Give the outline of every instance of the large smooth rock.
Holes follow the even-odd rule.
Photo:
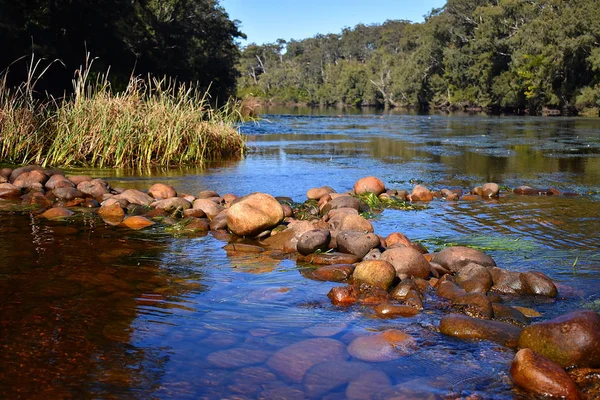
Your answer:
[[[498,321],[480,319],[458,314],[450,314],[442,317],[440,321],[440,332],[446,335],[456,337],[462,339],[477,339],[488,340],[499,343],[508,347],[516,347],[521,332],[521,328],[511,324]]]
[[[309,231],[302,234],[298,240],[297,245],[297,250],[300,254],[305,255],[311,254],[319,251],[324,252],[328,250],[329,243],[331,239],[331,232],[327,229],[314,229]]]
[[[383,182],[378,178],[373,176],[368,176],[370,177],[365,177],[358,180],[354,185],[354,192],[359,195],[366,193],[373,193],[377,196],[385,192],[385,186]]]
[[[558,291],[555,285],[551,279],[543,273],[535,271],[531,271],[520,274],[520,280],[522,284],[522,289],[523,293],[527,294],[540,295],[551,297],[557,297]]]
[[[578,310],[563,315],[551,320],[530,325],[523,330],[518,343],[520,348],[530,348],[537,353],[548,358],[564,367],[572,367],[570,366],[600,368],[600,314],[590,310]]]
[[[324,187],[316,188],[312,188],[307,191],[306,195],[309,200],[318,200],[323,197],[331,193],[335,193],[334,189],[328,186],[322,186]]]
[[[461,269],[457,276],[457,282],[464,290],[470,293],[472,292],[486,294],[491,288],[493,284],[492,276],[487,268],[475,263],[470,263]]]
[[[23,189],[31,189],[35,188],[38,189],[42,189],[45,183],[49,178],[47,174],[42,170],[35,169],[28,172],[24,172],[19,175],[12,183],[16,186]]]
[[[80,198],[84,197],[84,194],[75,188],[71,186],[67,187],[58,187],[52,190],[52,195],[59,200],[68,201],[72,200],[76,198]]]
[[[499,195],[500,189],[499,185],[495,183],[485,183],[481,188],[481,196],[485,198],[489,198],[496,197]]]
[[[491,319],[493,316],[493,308],[491,303],[485,295],[481,293],[466,293],[468,294],[461,295],[453,299],[452,304],[454,308],[459,310],[472,317],[486,319]]]
[[[360,203],[358,199],[354,197],[348,195],[344,195],[331,200],[323,205],[321,209],[322,214],[328,214],[331,210],[335,209],[344,208],[352,208],[358,211],[360,208]]]
[[[417,308],[406,305],[397,305],[386,303],[376,305],[373,309],[377,315],[382,318],[410,317],[417,315],[420,312]]]
[[[287,253],[291,253],[299,251],[298,246],[300,240],[303,236],[306,233],[314,230],[320,226],[324,226],[325,223],[318,221],[292,221],[286,229],[265,239],[261,243],[266,247],[272,250],[281,250]],[[304,253],[307,249],[303,249]]]
[[[569,376],[561,366],[527,348],[518,351],[514,359],[510,368],[510,375],[514,383],[518,386],[528,391],[536,394],[540,396],[545,396],[554,397],[571,400],[579,400],[580,396],[574,383]]]
[[[21,194],[21,189],[12,184],[8,183],[0,183],[0,198],[4,198],[19,197]]]
[[[109,193],[109,186],[107,182],[101,179],[94,179],[90,181],[83,181],[77,184],[77,189],[81,192],[100,201],[104,195]]]
[[[359,294],[359,290],[354,286],[344,286],[342,287],[333,287],[329,292],[327,296],[331,299],[332,304],[342,306],[349,306],[355,304],[358,300]]]
[[[486,267],[495,267],[496,265],[495,261],[489,256],[478,250],[467,247],[459,246],[452,246],[444,249],[440,252],[434,255],[431,261],[439,264],[453,272],[458,273],[464,267],[470,263],[474,263]]]
[[[424,186],[420,185],[417,185],[413,188],[412,192],[408,197],[411,202],[421,201],[424,202],[428,202],[433,200],[433,194],[429,189]]]
[[[138,230],[154,225],[154,222],[153,222],[146,218],[142,216],[132,216],[124,219],[121,224],[126,227],[130,228],[131,229]]]
[[[431,275],[431,268],[428,262],[419,251],[412,248],[392,248],[383,252],[381,256],[381,260],[390,262],[394,267],[399,278],[404,279],[415,277],[426,279]]]
[[[341,220],[336,230],[343,231],[353,231],[373,233],[374,229],[372,225],[368,220],[363,217],[359,215],[354,215],[350,214],[344,216]]]
[[[313,269],[307,269],[302,272],[302,275],[309,279],[321,281],[339,282],[343,282],[349,279],[352,275],[355,269],[355,266],[351,264],[338,264],[334,265],[329,265],[320,267]]]
[[[112,202],[104,204],[99,208],[98,213],[105,223],[114,226],[119,225],[123,220],[125,216],[125,211],[117,200],[116,202]]]
[[[116,199],[123,199],[132,204],[142,205],[146,206],[151,204],[154,200],[151,196],[147,195],[147,194],[135,189],[128,189],[123,192],[113,197]]]
[[[165,199],[177,197],[177,193],[174,187],[161,183],[157,183],[152,185],[148,191],[149,195],[156,199]]]
[[[382,362],[394,360],[411,354],[416,348],[416,341],[412,336],[396,329],[391,329],[383,332],[359,337],[353,340],[348,347],[348,353],[359,360],[370,362]]]
[[[56,175],[52,175],[44,185],[46,189],[51,190],[61,187],[70,187],[72,188],[76,186],[75,184],[64,176],[59,174],[54,174]]]
[[[75,213],[74,212],[65,208],[61,207],[55,207],[47,210],[41,214],[40,213],[40,217],[48,219],[56,219],[65,218],[73,215]]]
[[[193,202],[193,209],[200,209],[211,219],[217,216],[220,212],[224,210],[224,208],[218,204],[211,200],[207,199],[198,199]]]
[[[300,383],[308,370],[312,367],[320,363],[327,361],[345,361],[348,357],[346,350],[346,346],[342,343],[336,340],[328,338],[314,338],[295,343],[276,352],[273,356],[268,359],[267,364],[274,371],[295,383]]]
[[[396,271],[392,265],[389,262],[380,260],[374,260],[372,261],[364,261],[358,264],[355,269],[352,277],[353,277],[354,282],[367,284],[368,286],[378,287],[388,291],[396,277]]]
[[[179,197],[171,197],[169,198],[165,198],[164,200],[160,200],[152,205],[157,209],[162,209],[169,213],[171,213],[177,210],[184,210],[191,209],[192,203],[183,198]],[[205,213],[202,211],[203,215]]]
[[[507,270],[502,268],[494,267],[489,270],[493,280],[493,285],[491,289],[495,292],[506,294],[512,294],[521,293],[523,288],[523,284],[521,280],[521,273]]]
[[[239,199],[236,203],[231,205],[227,213],[227,225],[231,232],[239,236],[255,236],[263,231],[270,229],[278,225],[284,218],[283,210],[280,204],[273,196],[262,193],[254,193]]]
[[[369,251],[379,246],[380,240],[377,234],[354,231],[341,231],[336,236],[336,242],[338,251],[355,255],[362,259]]]

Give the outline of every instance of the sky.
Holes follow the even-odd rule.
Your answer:
[[[368,24],[377,23],[381,24],[387,20],[405,19],[415,22],[423,22],[423,16],[433,9],[444,6],[447,0],[219,0],[220,5],[225,8],[231,20],[240,20],[241,31],[247,35],[247,40],[239,40],[242,45],[251,43],[262,44],[275,42],[278,38],[299,40],[315,36],[317,34],[340,33],[344,27],[353,27],[359,23]]]

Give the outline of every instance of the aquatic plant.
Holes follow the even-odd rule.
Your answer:
[[[132,76],[124,92],[113,92],[106,75],[100,75],[92,82],[90,78],[91,61],[75,72],[73,96],[60,99],[35,100],[35,70],[38,66],[33,59],[29,80],[13,90],[7,86],[6,71],[0,78],[0,159],[20,164],[35,163],[46,166],[143,167],[154,165],[196,164],[217,159],[242,156],[245,150],[244,139],[233,125],[242,118],[239,103],[232,102],[218,109],[212,108],[206,94],[193,84],[180,83],[167,77],[160,79],[150,76],[146,79]]]
[[[393,196],[387,197],[379,197],[373,193],[365,193],[356,196],[369,206],[371,212],[376,212],[381,211],[385,209],[389,209],[413,211],[423,210],[428,208],[427,206],[414,204]]]

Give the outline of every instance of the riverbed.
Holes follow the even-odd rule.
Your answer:
[[[511,384],[508,370],[515,352],[492,342],[459,340],[443,336],[437,330],[440,317],[449,311],[436,306],[410,318],[377,319],[367,306],[335,307],[326,296],[330,289],[341,284],[306,279],[305,266],[291,259],[226,253],[222,235],[183,235],[158,225],[138,232],[106,226],[89,213],[66,222],[42,221],[29,212],[0,211],[0,364],[0,398],[121,398],[126,399],[310,398],[389,398],[397,392],[413,398],[459,398],[471,395],[497,399],[528,398]],[[174,186],[178,192],[195,194],[206,189],[243,195],[259,191],[304,202],[307,189],[328,185],[340,192],[349,191],[360,177],[377,175],[389,188],[409,190],[418,183],[436,191],[444,188],[469,190],[486,182],[496,182],[503,187],[499,199],[450,202],[436,199],[419,211],[385,210],[371,221],[380,236],[399,231],[435,252],[451,244],[477,247],[494,258],[498,266],[516,271],[541,270],[558,284],[558,299],[521,298],[511,303],[536,310],[542,315],[531,322],[552,318],[568,311],[583,308],[600,310],[600,119],[471,115],[370,113],[342,114],[337,111],[277,110],[257,122],[246,123],[239,128],[247,136],[248,153],[244,159],[196,168],[170,168],[146,170],[70,170],[66,172],[104,178],[114,187],[146,189],[158,181]],[[347,346],[358,336],[393,328],[410,334],[418,344],[408,355],[391,361],[367,363],[347,357],[336,366],[310,369],[298,382],[273,364],[273,354],[302,343],[319,347],[329,339]],[[340,373],[357,368],[373,374],[376,385],[338,380]],[[558,189],[560,196],[518,196],[511,191],[519,185]]]

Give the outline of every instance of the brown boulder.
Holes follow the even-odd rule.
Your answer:
[[[541,295],[551,297],[557,297],[558,291],[555,285],[549,277],[542,273],[534,271],[531,271],[520,274],[520,280],[522,284],[522,292],[526,294]]]
[[[360,292],[355,286],[344,286],[340,287],[333,287],[329,292],[327,296],[331,299],[332,304],[342,306],[349,306],[355,304],[358,300]]]
[[[14,185],[9,183],[0,183],[0,198],[4,198],[19,197],[21,194],[21,189]]]
[[[155,200],[145,193],[135,189],[128,189],[117,195],[113,197],[116,199],[122,199],[127,201],[128,203],[147,206],[151,204]]]
[[[454,246],[452,247],[448,247],[437,253],[433,257],[431,261],[439,264],[451,271],[457,273],[464,267],[470,263],[474,263],[486,267],[495,267],[496,265],[495,261],[489,256],[478,250],[467,247],[459,246]]]
[[[318,200],[323,197],[331,193],[335,193],[334,189],[328,186],[322,186],[324,187],[316,188],[312,188],[307,191],[306,195],[309,200]]]
[[[109,193],[109,187],[107,182],[101,179],[95,179],[88,181],[83,181],[77,184],[77,189],[84,194],[94,198],[100,201],[104,195]]]
[[[350,214],[344,216],[341,220],[338,229],[340,231],[352,231],[367,232],[371,233],[375,231],[371,223],[363,217],[359,215],[354,215]]]
[[[41,214],[39,216],[43,218],[50,219],[56,219],[65,218],[73,215],[75,213],[74,212],[65,208],[61,207],[55,207],[47,210]]]
[[[448,281],[442,281],[438,283],[437,288],[437,295],[444,298],[452,300],[467,293],[465,290],[461,288],[453,282],[446,280]]]
[[[337,252],[332,252],[330,253],[311,254],[305,256],[300,254],[296,257],[298,261],[312,264],[321,265],[348,264],[353,264],[362,261],[356,255]]]
[[[432,201],[434,197],[432,192],[427,188],[424,186],[420,185],[416,185],[413,189],[411,194],[408,197],[411,202],[421,201],[423,202],[427,202]]]
[[[213,218],[225,209],[218,204],[211,200],[207,199],[198,199],[193,202],[193,209],[199,209],[203,211],[211,220]]]
[[[358,195],[366,193],[373,193],[377,196],[385,192],[385,186],[383,182],[378,178],[373,176],[368,176],[370,177],[365,177],[358,180],[354,185],[354,192]]]
[[[516,347],[522,329],[512,324],[497,321],[480,319],[458,314],[450,314],[442,317],[440,321],[440,332],[446,335],[456,337],[462,339],[477,339],[488,340],[499,343],[508,347]]]
[[[453,299],[452,302],[453,307],[460,310],[466,314],[472,317],[486,319],[491,319],[493,316],[493,309],[490,301],[483,293],[468,293],[467,294],[461,295]]]
[[[498,184],[494,183],[485,183],[481,188],[481,193],[480,195],[485,198],[497,197],[499,195],[500,189]]]
[[[387,261],[376,260],[374,261],[364,261],[358,264],[355,269],[352,277],[355,283],[362,283],[387,290],[390,288],[396,276],[396,272],[393,266]]]
[[[272,250],[281,250],[287,253],[292,253],[297,251],[300,238],[306,233],[315,229],[317,222],[313,223],[312,221],[295,221],[290,223],[286,229],[273,235],[262,241],[262,244]]]
[[[302,234],[298,239],[297,246],[297,250],[300,254],[305,255],[311,254],[319,251],[324,252],[328,250],[329,243],[331,239],[331,234],[329,230],[325,229],[313,229]]]
[[[72,182],[75,186],[78,186],[81,182],[90,181],[93,179],[90,176],[86,175],[70,175],[69,177],[68,175],[68,180]]]
[[[71,181],[64,176],[59,174],[54,174],[56,175],[52,175],[46,182],[45,185],[44,185],[46,189],[51,190],[61,187],[67,187],[74,188],[76,185]]]
[[[514,383],[518,386],[537,395],[547,397],[555,397],[570,400],[577,400],[581,398],[574,383],[569,376],[561,366],[527,348],[518,351],[514,359],[510,368],[510,375]]]
[[[282,208],[278,201],[273,196],[263,193],[254,193],[239,199],[236,203],[231,205],[227,213],[227,225],[231,232],[239,236],[255,236],[263,231],[270,229],[276,226],[283,220],[284,216]]]
[[[489,270],[492,276],[493,281],[493,285],[491,289],[493,291],[505,294],[514,294],[522,292],[523,285],[521,281],[521,273],[507,270],[502,268],[494,267]]]
[[[131,229],[138,230],[142,229],[149,226],[154,225],[154,222],[153,222],[146,218],[142,216],[133,216],[126,218],[122,221],[121,225],[122,225]]]
[[[424,279],[429,277],[431,273],[431,268],[428,262],[419,251],[411,248],[392,248],[383,252],[381,256],[381,260],[390,262],[394,267],[398,276],[401,280],[413,277],[424,278]]]
[[[71,186],[67,187],[57,187],[51,191],[52,196],[60,200],[64,201],[68,201],[72,200],[76,198],[80,198],[84,197],[84,194],[75,188]]]
[[[117,202],[110,202],[112,203],[103,204],[98,211],[98,213],[105,223],[114,226],[119,225],[123,220],[125,216],[125,212],[121,205]]]
[[[306,278],[320,281],[343,282],[349,279],[354,272],[355,266],[351,264],[335,264],[320,267],[313,269],[306,269],[301,273]]]
[[[473,292],[486,294],[491,288],[493,283],[492,276],[487,268],[475,263],[469,263],[461,269],[457,276],[457,282],[466,292],[471,293]]]
[[[342,196],[338,197],[329,201],[322,206],[321,209],[322,214],[326,214],[330,211],[334,209],[345,208],[352,208],[356,210],[360,210],[360,203],[358,199],[354,197],[347,195]]]
[[[148,191],[148,195],[149,195],[156,199],[166,199],[173,198],[177,196],[177,192],[172,186],[160,183],[155,183],[157,184],[152,185]]]
[[[600,367],[600,314],[590,310],[578,310],[563,315],[551,320],[530,325],[523,330],[518,343],[520,348],[529,348],[539,354],[548,358],[564,367],[578,366],[595,368]]]
[[[344,231],[339,232],[336,236],[336,241],[338,252],[353,254],[362,259],[369,251],[379,246],[380,240],[376,234],[372,233],[367,233],[355,231]]]
[[[169,213],[175,212],[177,210],[187,210],[191,208],[192,204],[188,201],[182,198],[178,197],[170,197],[163,200],[159,200],[152,205],[157,209],[162,209]]]
[[[383,303],[378,305],[373,308],[375,312],[379,317],[384,318],[409,317],[415,316],[419,313],[419,309],[406,305],[396,305]]]

